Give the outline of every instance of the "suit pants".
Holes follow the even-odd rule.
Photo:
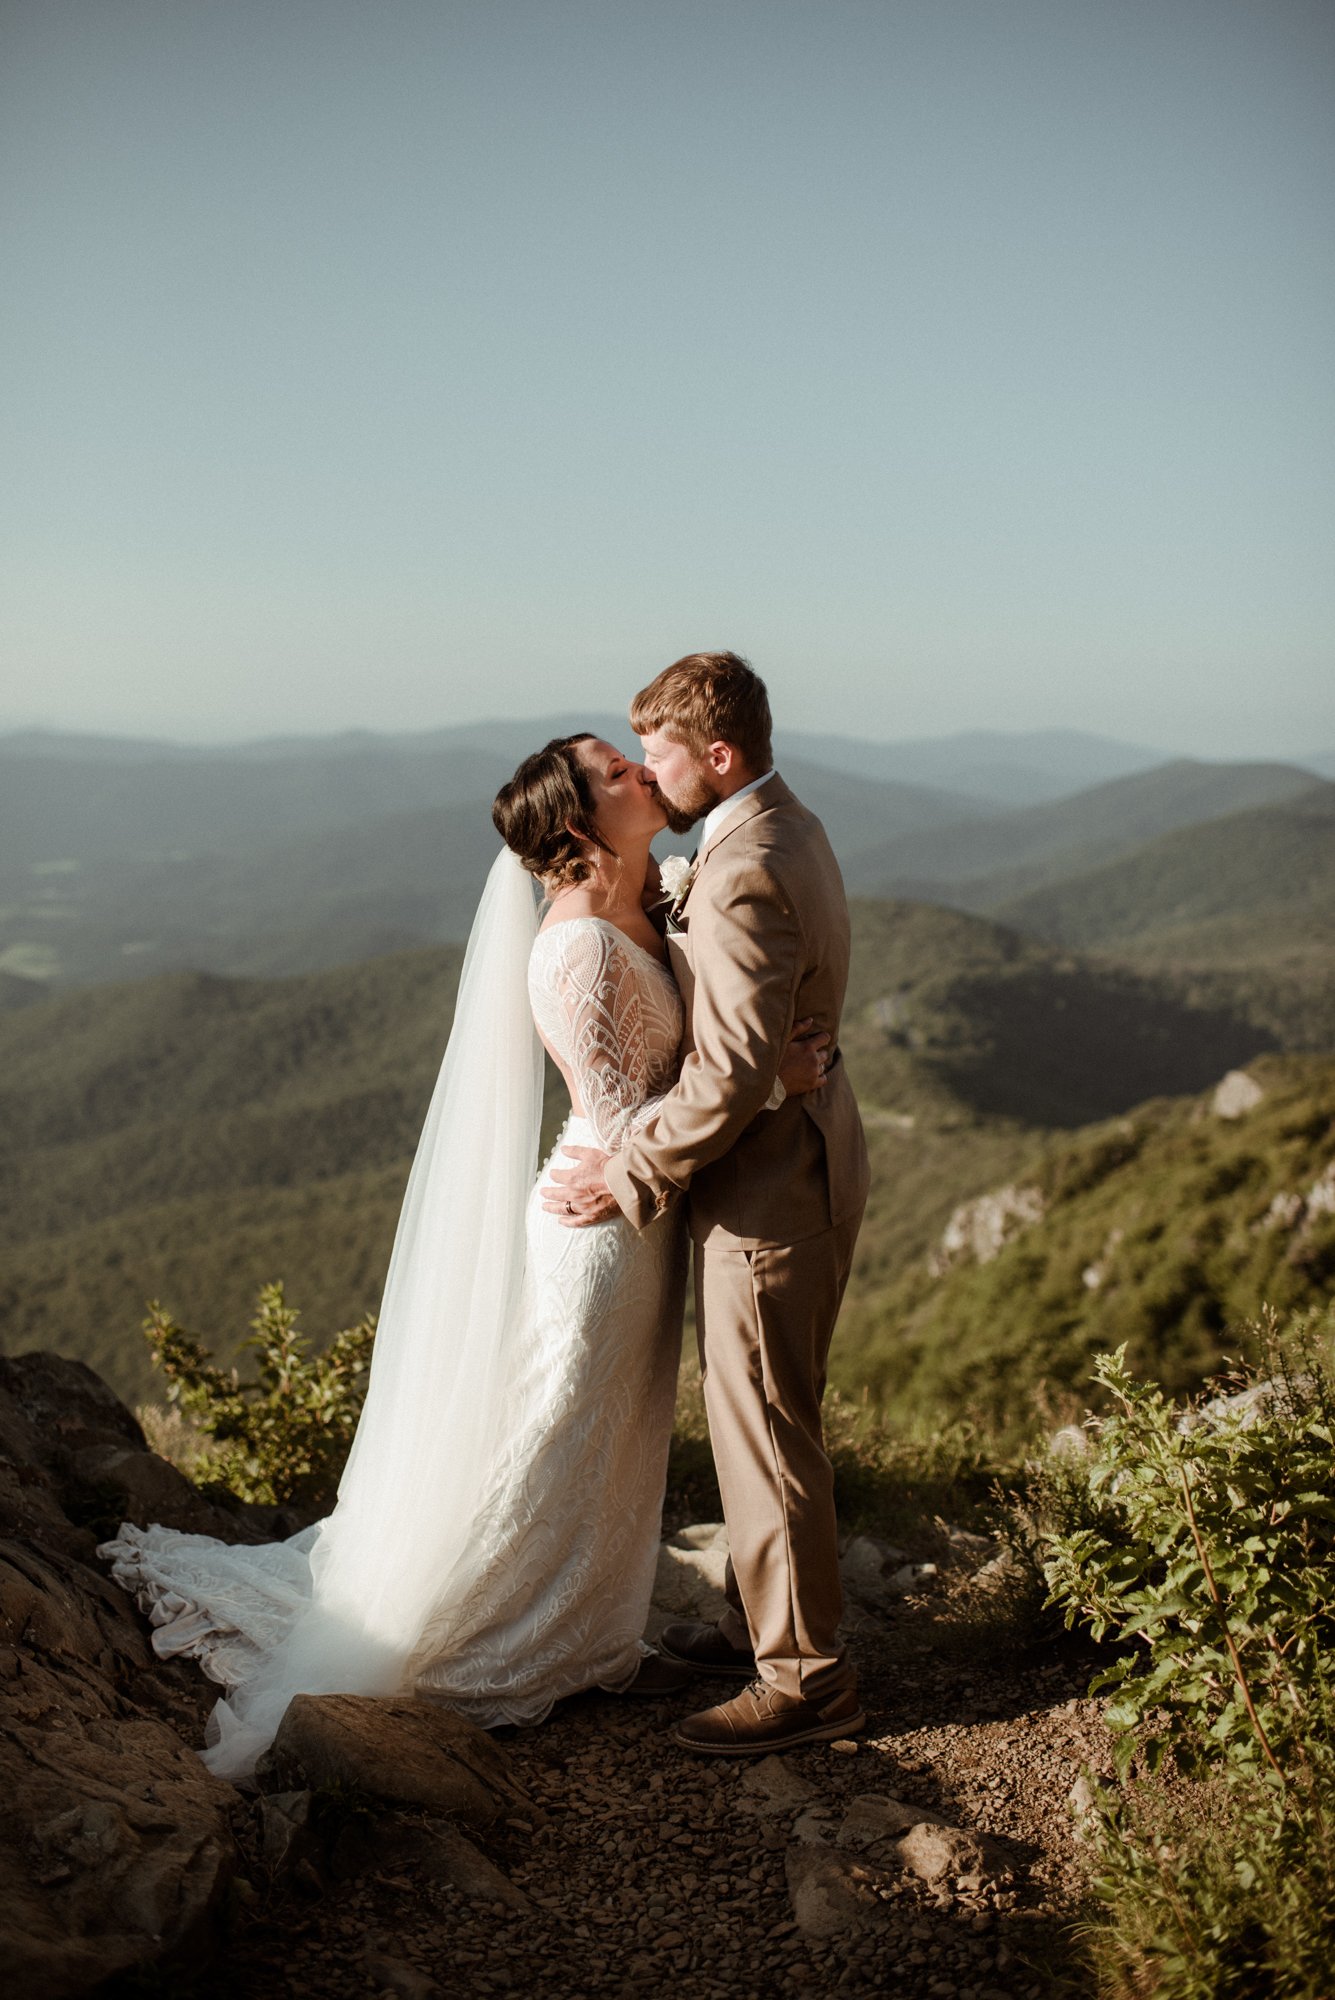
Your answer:
[[[822,1699],[855,1685],[855,1675],[836,1637],[842,1610],[832,1469],[823,1445],[820,1409],[831,1337],[850,1269],[861,1214],[821,1234],[789,1245],[747,1251],[716,1235],[694,1246],[697,1326],[706,1408],[731,1552],[727,1581],[729,1608],[719,1627],[732,1644],[753,1646],[760,1675],[782,1693]]]

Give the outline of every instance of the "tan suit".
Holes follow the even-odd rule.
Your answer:
[[[861,1123],[837,1044],[849,959],[849,921],[841,877],[822,826],[776,775],[742,801],[705,846],[669,950],[687,1010],[680,1080],[645,1125],[607,1165],[608,1184],[624,1213],[640,1228],[687,1189],[695,1254],[697,1317],[708,1415],[732,1551],[730,1641],[754,1646],[761,1674],[784,1693],[820,1696],[853,1683],[835,1634],[841,1611],[831,1469],[822,1444],[820,1412],[828,1350],[867,1194],[868,1163]],[[824,1089],[764,1110],[795,1020],[812,1015],[830,1032],[836,1052]]]

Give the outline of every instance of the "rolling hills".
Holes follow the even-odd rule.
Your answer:
[[[48,1345],[83,1356],[128,1394],[145,1393],[151,1378],[135,1333],[147,1296],[161,1296],[186,1323],[229,1350],[243,1328],[259,1283],[282,1275],[313,1332],[328,1333],[376,1304],[407,1166],[443,1048],[460,957],[448,946],[270,982],[190,974],[80,991],[0,1016],[0,1331],[5,1349]],[[1186,1006],[1153,981],[1087,963],[955,911],[858,903],[845,1048],[868,1122],[877,1180],[853,1294],[872,1294],[924,1254],[954,1204],[1013,1171],[1043,1132],[1124,1111],[1150,1093],[1197,1089],[1267,1045],[1267,1038],[1225,1014]],[[552,1091],[548,1127],[560,1116],[559,1092]]]

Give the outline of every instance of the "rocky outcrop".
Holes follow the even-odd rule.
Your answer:
[[[724,1583],[728,1554],[727,1528],[721,1523],[704,1523],[684,1528],[661,1544],[647,1636],[655,1640],[666,1624],[681,1618],[714,1621],[726,1608]],[[840,1557],[840,1570],[850,1624],[861,1611],[882,1612],[937,1576],[936,1564],[911,1561],[906,1551],[871,1536],[855,1536],[847,1542]]]
[[[1227,1073],[1215,1088],[1211,1102],[1212,1115],[1227,1121],[1238,1120],[1264,1101],[1265,1093],[1261,1085],[1245,1070],[1232,1070]]]
[[[958,1265],[968,1263],[983,1265],[995,1260],[1008,1243],[1023,1231],[1042,1221],[1047,1207],[1042,1191],[1035,1185],[1009,1185],[959,1205],[949,1219],[936,1250],[929,1259],[929,1270],[938,1277]]]
[[[169,1524],[235,1537],[257,1532],[246,1520],[207,1499],[146,1448],[139,1426],[99,1379],[81,1364],[45,1354],[0,1361],[0,1781],[7,1807],[0,1828],[0,1944],[13,1989],[61,2000],[121,1971],[172,1952],[204,1947],[235,1864],[232,1789],[211,1777],[188,1744],[200,1739],[207,1693],[155,1659],[133,1603],[111,1583],[94,1554],[98,1534],[126,1508],[148,1507]]]

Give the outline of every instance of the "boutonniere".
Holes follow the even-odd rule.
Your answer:
[[[699,862],[684,855],[670,855],[660,863],[660,879],[664,902],[668,903],[667,924],[669,932],[680,931],[680,915],[696,874]]]

